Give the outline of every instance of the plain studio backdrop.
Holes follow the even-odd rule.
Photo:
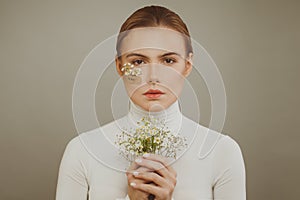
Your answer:
[[[300,76],[300,1],[245,1],[239,0],[217,1],[182,0],[176,1],[148,1],[138,0],[116,1],[5,1],[1,0],[0,5],[0,80],[1,94],[0,103],[1,107],[0,170],[1,174],[0,199],[7,200],[31,200],[54,199],[59,165],[65,147],[68,141],[77,135],[72,114],[72,89],[76,73],[87,54],[100,42],[117,33],[123,21],[135,10],[145,5],[156,4],[164,5],[178,13],[187,24],[193,38],[207,50],[217,65],[223,78],[227,96],[227,115],[223,131],[235,139],[241,147],[245,161],[247,177],[247,200],[299,200],[300,139],[299,94]],[[112,84],[102,84],[103,88],[97,92],[96,101],[97,112],[101,117],[101,124],[112,120],[110,104],[111,90],[118,77],[112,63],[102,80]],[[210,118],[210,98],[201,76],[193,71],[189,78],[197,94],[201,111],[200,123],[207,126]]]

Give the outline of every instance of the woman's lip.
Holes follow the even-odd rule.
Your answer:
[[[148,98],[152,99],[156,99],[160,97],[160,96],[164,94],[162,93],[147,93],[144,95]]]
[[[160,97],[161,95],[166,94],[161,91],[157,89],[150,89],[146,92],[142,94],[145,95],[147,98],[152,99],[156,99]]]
[[[144,95],[153,94],[161,94],[159,95],[164,94],[163,92],[157,89],[153,90],[155,89],[149,89],[147,92],[143,93]]]

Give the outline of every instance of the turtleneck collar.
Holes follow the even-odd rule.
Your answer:
[[[174,135],[177,135],[181,127],[182,123],[182,114],[179,107],[179,103],[178,100],[177,100],[167,108],[161,111],[155,112],[150,112],[145,110],[139,106],[134,103],[130,98],[129,101],[129,110],[128,117],[131,122],[132,123],[136,124],[136,122],[141,120],[143,116],[152,116],[161,120],[164,120],[166,127],[168,127]]]

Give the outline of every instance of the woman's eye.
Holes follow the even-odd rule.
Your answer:
[[[136,66],[143,64],[144,64],[144,61],[140,59],[132,61],[132,64]]]
[[[171,64],[175,63],[175,60],[171,58],[167,58],[163,61],[167,64]]]

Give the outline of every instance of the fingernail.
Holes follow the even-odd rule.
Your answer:
[[[139,174],[139,172],[135,171],[133,173],[134,176],[138,176]]]
[[[150,157],[150,154],[149,153],[145,153],[144,155],[143,153],[143,157],[147,157],[145,158]]]
[[[135,162],[140,163],[142,162],[142,159],[141,158],[137,158],[135,161]]]
[[[136,183],[132,182],[131,181],[130,186],[134,187],[135,185],[136,187]]]

